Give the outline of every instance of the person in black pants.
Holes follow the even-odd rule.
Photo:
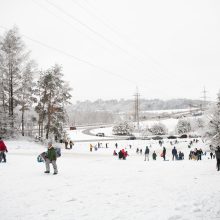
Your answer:
[[[220,171],[220,147],[218,146],[216,151],[215,152],[217,163],[217,171]]]

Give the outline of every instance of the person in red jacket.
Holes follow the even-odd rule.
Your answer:
[[[7,148],[1,137],[0,138],[0,162],[1,162],[3,158],[3,162],[7,163],[6,162],[6,156],[5,152],[8,152]]]

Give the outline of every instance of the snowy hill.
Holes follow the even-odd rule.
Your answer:
[[[44,174],[45,167],[44,163],[37,163],[36,158],[38,154],[45,150],[45,146],[29,141],[6,141],[9,152],[7,156],[8,162],[0,164],[1,189],[0,193],[1,201],[0,206],[1,218],[5,220],[15,220],[19,219],[26,220],[33,219],[70,220],[74,219],[91,220],[103,219],[108,220],[112,219],[129,220],[137,219],[141,220],[152,219],[217,219],[220,215],[220,209],[217,205],[220,201],[218,186],[219,182],[219,174],[215,169],[215,160],[210,160],[208,155],[203,157],[201,161],[189,161],[187,157],[189,152],[188,145],[189,140],[183,141],[176,145],[177,149],[185,152],[185,161],[171,161],[171,152],[172,146],[167,142],[163,143],[167,149],[169,161],[164,162],[160,156],[161,148],[156,141],[118,141],[118,149],[127,148],[130,156],[126,160],[122,161],[112,155],[116,141],[108,142],[108,149],[105,148],[105,141],[101,142],[104,146],[97,151],[89,152],[89,143],[76,143],[71,151],[62,149],[62,156],[57,161],[59,173],[57,176]],[[136,147],[144,149],[146,145],[151,145],[150,149],[151,153],[155,150],[158,155],[157,161],[144,161],[144,156],[136,153]],[[193,146],[207,150],[206,145],[201,141]],[[94,141],[93,145],[98,144]]]

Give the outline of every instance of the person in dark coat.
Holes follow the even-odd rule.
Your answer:
[[[217,171],[220,171],[220,147],[218,146],[216,151],[215,152],[217,163]]]
[[[8,152],[7,148],[4,142],[0,136],[0,162],[1,162],[3,158],[3,162],[6,163],[6,156],[5,152]]]
[[[145,153],[145,161],[148,160],[149,162],[149,155],[150,151],[148,147],[149,146],[146,146]]]
[[[118,154],[119,159],[123,159],[123,153],[121,149]]]
[[[210,152],[210,156],[212,160],[213,154],[213,152]]]
[[[152,155],[154,161],[155,159],[156,161],[157,153],[156,155],[155,150]]]
[[[197,151],[197,160],[202,160],[202,156],[203,152],[201,148]]]
[[[177,159],[177,151],[175,147],[172,149],[172,157],[173,155],[172,160],[174,160],[174,157],[176,161]]]
[[[166,149],[167,148],[163,147],[163,153],[162,151],[164,162],[166,159]]]
[[[52,174],[56,175],[58,172],[56,163],[57,157],[56,152],[53,146],[51,141],[49,141],[48,144],[48,149],[46,155],[45,166],[46,164],[46,169],[45,173],[50,173],[50,164],[51,162],[54,170],[54,173]]]
[[[70,144],[70,149],[72,149],[73,145],[74,145],[72,141],[70,139],[69,146]]]

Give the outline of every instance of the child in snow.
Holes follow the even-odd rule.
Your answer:
[[[54,173],[52,174],[56,175],[58,172],[56,162],[57,157],[56,152],[53,146],[51,141],[49,141],[48,144],[48,150],[47,150],[45,163],[46,165],[46,169],[45,173],[50,173],[50,164],[51,162],[54,170]]]
[[[155,150],[152,155],[154,161],[155,159],[156,161],[157,153],[156,155]]]

